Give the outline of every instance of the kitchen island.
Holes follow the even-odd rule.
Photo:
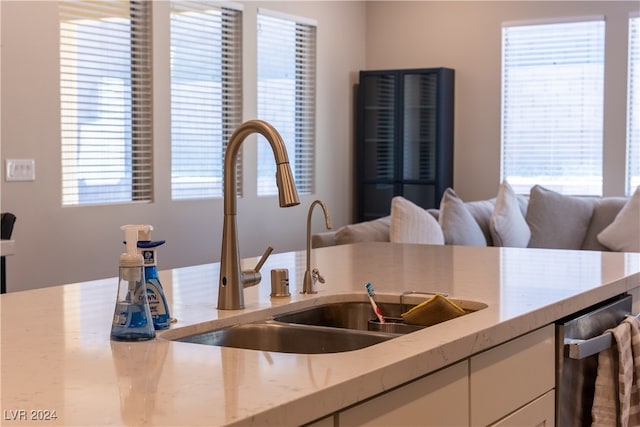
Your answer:
[[[245,310],[217,310],[219,264],[215,263],[159,272],[176,323],[151,341],[136,343],[111,342],[109,336],[117,288],[117,278],[11,293],[0,296],[1,336],[1,364],[0,413],[2,426],[54,425],[71,426],[144,425],[156,426],[299,425],[324,419],[333,426],[331,415],[421,377],[438,371],[499,345],[549,325],[562,318],[614,296],[640,288],[640,254],[558,250],[360,243],[313,250],[311,261],[327,279],[316,295],[300,295],[306,260],[304,251],[271,255],[262,269],[263,281],[257,286],[245,289]],[[485,303],[485,309],[357,351],[327,354],[291,354],[238,349],[171,341],[175,337],[284,313],[294,304],[299,308],[319,304],[328,298],[337,299],[365,295],[364,283],[372,282],[381,301],[396,299],[403,291],[440,292],[455,298]],[[271,298],[269,269],[288,268],[291,297]],[[247,258],[242,264],[252,268],[256,260]]]

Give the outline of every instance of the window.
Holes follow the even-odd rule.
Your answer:
[[[627,162],[626,193],[629,197],[640,184],[640,72],[640,17],[636,16],[629,20],[628,64],[627,131]]]
[[[207,2],[173,1],[171,12],[171,140],[172,158],[171,173],[172,199],[184,199],[221,197],[223,193],[223,163],[225,147],[232,133],[241,123],[242,106],[241,51],[241,11],[234,8],[224,7]],[[241,178],[241,156],[239,156],[237,177]],[[243,187],[238,179],[238,189]]]
[[[152,197],[152,157],[151,84],[150,76],[151,58],[150,47],[149,2],[136,0],[126,1],[64,1],[59,3],[60,23],[60,76],[62,163],[62,205],[71,205],[149,201]]]
[[[527,193],[535,183],[565,194],[588,195],[602,195],[603,111],[604,45],[605,22],[602,18],[576,22],[518,25],[504,25],[502,35],[502,178],[508,180],[517,193]]]
[[[271,123],[281,135],[286,145],[292,171],[299,194],[310,194],[314,192],[315,108],[316,44],[316,24],[310,21],[279,15],[259,8],[257,21],[258,25],[258,118]],[[271,149],[265,139],[260,135],[258,147],[258,176],[257,191],[258,195],[271,195],[277,193],[275,178],[276,168]]]

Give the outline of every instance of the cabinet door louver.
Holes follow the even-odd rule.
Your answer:
[[[392,180],[395,172],[394,163],[394,140],[396,132],[396,108],[395,104],[396,80],[393,76],[382,75],[373,77],[363,82],[362,91],[365,107],[362,113],[366,124],[364,131],[364,148],[363,152],[365,163],[368,167],[365,168],[365,179],[383,179]]]

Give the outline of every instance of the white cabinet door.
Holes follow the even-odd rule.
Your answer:
[[[402,386],[338,413],[338,426],[433,426],[441,427],[450,426],[454,427],[467,426],[469,422],[468,415],[469,396],[468,391],[468,361],[463,361]]]
[[[305,425],[304,427],[334,427],[335,425],[335,417],[336,416],[332,415],[321,419]]]
[[[470,361],[470,414],[472,426],[487,426],[526,405],[555,387],[555,325],[549,325],[535,331],[472,357]]]
[[[491,427],[553,427],[555,424],[555,392],[552,390],[509,416],[493,425]]]

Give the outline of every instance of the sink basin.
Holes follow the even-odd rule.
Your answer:
[[[264,351],[305,354],[334,353],[354,350],[364,348],[390,339],[396,336],[391,334],[378,332],[363,332],[333,328],[286,324],[275,321],[266,321],[253,323],[239,324],[226,328],[178,339],[177,341]]]
[[[276,321],[288,323],[310,325],[368,331],[375,327],[372,322],[376,317],[372,309],[371,304],[367,301],[349,301],[324,304],[310,308],[300,310],[275,317]],[[413,305],[380,302],[378,305],[386,318],[400,318],[401,313],[413,307]],[[422,329],[418,326],[414,326],[411,331]]]
[[[401,334],[411,333],[424,328],[423,326],[407,324],[402,321],[401,314],[412,308],[417,304],[377,302],[388,323],[380,325],[368,301],[349,301],[324,304],[274,317],[276,321],[288,323],[310,325],[366,331],[380,331]],[[487,307],[486,304],[473,301],[450,299],[469,314]]]
[[[171,339],[176,341],[253,350],[305,354],[334,353],[361,349],[425,328],[422,326],[405,324],[402,320],[401,314],[423,301],[425,297],[400,297],[401,303],[387,301],[393,297],[380,298],[378,305],[388,322],[384,324],[379,323],[366,296],[361,295],[353,300],[328,302],[300,309],[293,309],[288,312],[255,321],[247,322],[190,335],[181,335],[179,330],[171,330]],[[451,299],[469,314],[487,307],[483,302]]]

